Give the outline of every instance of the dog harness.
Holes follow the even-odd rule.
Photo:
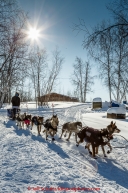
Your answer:
[[[43,123],[41,123],[37,120],[36,116],[33,120],[34,124],[38,126],[39,125],[43,125]]]
[[[30,125],[30,120],[24,120],[24,122],[26,125]]]
[[[44,123],[44,127],[48,130],[51,129],[55,131],[57,131],[57,126],[55,127],[53,127],[50,120],[46,120],[45,125]]]
[[[34,118],[33,120],[35,125],[39,125],[38,124],[37,118]]]

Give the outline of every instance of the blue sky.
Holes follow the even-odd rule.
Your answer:
[[[103,20],[111,20],[111,16],[107,9],[106,10],[106,5],[112,1],[110,0],[19,0],[19,4],[25,12],[27,12],[30,19],[31,26],[34,26],[36,24],[37,28],[42,28],[42,38],[40,38],[40,46],[41,48],[45,47],[50,55],[57,45],[60,50],[62,55],[65,59],[61,72],[59,76],[58,87],[58,91],[64,94],[67,94],[67,91],[72,91],[73,89],[69,78],[73,72],[73,64],[75,61],[76,56],[81,57],[83,61],[88,61],[86,50],[84,50],[82,46],[82,42],[84,39],[84,32],[78,33],[72,29],[74,23],[77,25],[79,18],[85,21],[86,25],[89,29],[95,26]],[[95,84],[91,89],[95,91],[87,95],[87,99],[90,100],[96,97],[101,97],[103,101],[109,100],[109,96],[106,88],[103,87],[100,80],[95,80]],[[90,58],[90,62],[93,65],[92,72],[93,75],[98,75],[97,69],[95,63]]]

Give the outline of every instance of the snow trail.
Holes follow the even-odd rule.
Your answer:
[[[46,191],[39,191],[29,190],[29,187],[50,187],[79,188],[77,187],[93,188],[97,187],[101,190],[90,192],[111,193],[128,193],[128,164],[127,157],[128,153],[127,148],[115,148],[111,154],[105,159],[100,148],[98,158],[96,161],[88,154],[88,151],[84,149],[84,143],[77,147],[76,148],[75,137],[72,135],[68,143],[65,138],[59,139],[61,132],[61,125],[69,121],[82,121],[83,125],[93,126],[100,129],[108,125],[111,120],[105,118],[107,112],[94,112],[89,108],[89,104],[82,104],[64,107],[62,103],[60,109],[59,104],[55,110],[59,118],[60,124],[57,135],[55,137],[55,142],[52,142],[50,136],[48,141],[45,140],[45,134],[41,133],[41,136],[37,136],[37,130],[34,126],[32,131],[27,129],[18,129],[14,121],[8,120],[4,123],[6,115],[6,109],[0,110],[0,143],[1,147],[0,152],[1,157],[0,162],[1,173],[0,180],[1,193],[7,193],[11,192],[14,193],[49,192],[60,192],[64,193],[66,190]],[[50,118],[52,114],[52,109],[42,109],[44,108],[37,109],[28,107],[28,113],[35,115],[41,115],[45,117],[45,119]],[[128,139],[128,133],[126,136],[126,129],[128,126],[127,118],[126,121],[118,120],[117,123],[121,129],[121,134]],[[116,135],[112,143],[113,146],[119,146],[119,144],[126,145],[127,143],[124,139]],[[83,190],[77,191],[76,192],[88,192]],[[27,109],[22,108],[22,113]],[[67,192],[75,192],[67,190]]]

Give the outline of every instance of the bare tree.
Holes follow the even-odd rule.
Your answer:
[[[19,9],[15,0],[1,0],[0,13],[0,81],[1,89],[7,88],[8,87],[9,94],[9,98],[12,97],[10,93],[13,87],[13,86],[17,87],[21,80],[20,71],[23,70],[23,66],[25,66],[25,57],[27,49],[26,38],[25,40],[26,35],[23,31],[26,21],[26,15]],[[3,92],[1,97],[1,101],[3,101],[5,93]]]
[[[32,79],[35,92],[35,100],[36,98],[36,97],[40,97],[42,85],[46,84],[45,83],[46,76],[47,70],[47,54],[46,49],[39,49],[39,47],[37,47],[33,49],[30,53],[29,58],[30,64],[30,68],[28,72],[30,76],[31,80]]]
[[[113,45],[114,41],[113,37],[113,33],[109,32],[111,31],[105,32],[107,31],[103,32],[103,33],[96,37],[91,39],[92,40],[87,43],[86,41],[86,45],[84,45],[88,50],[93,59],[97,62],[98,69],[99,75],[99,77],[102,81],[104,85],[108,88],[110,101],[111,101],[112,97],[112,86],[114,69],[113,58]],[[106,24],[107,23],[103,22],[100,27],[103,28],[104,28]]]
[[[110,101],[113,93],[114,98],[119,101],[122,99],[124,92],[126,96],[127,91],[126,87],[127,83],[127,75],[128,77],[127,65],[128,53],[127,55],[128,29],[128,0],[122,0],[118,1],[114,1],[107,7],[109,11],[113,14],[113,23],[103,21],[102,23],[98,25],[93,28],[91,34],[87,28],[84,20],[80,19],[78,24],[74,26],[74,30],[78,30],[78,32],[83,31],[84,31],[85,35],[85,37],[83,43],[83,47],[89,50],[90,51],[91,49],[91,55],[97,62],[98,60],[99,66],[100,78],[103,79],[103,83],[108,87],[109,92]]]
[[[96,38],[100,35],[105,32],[112,32],[112,31],[117,29],[122,26],[124,30],[122,32],[122,36],[124,39],[127,35],[128,37],[128,0],[120,0],[118,1],[114,0],[106,6],[106,7],[111,14],[112,16],[112,22],[109,21],[107,25],[104,26],[104,28],[100,27],[101,26],[100,24],[94,27],[93,26],[92,32],[89,31],[86,25],[86,23],[83,19],[79,19],[79,23],[78,24],[74,24],[73,29],[74,30],[78,32],[78,33],[82,31],[85,33],[85,39],[83,44],[85,44],[87,41],[88,43]]]
[[[52,63],[51,69],[50,67],[48,74],[47,72],[47,75],[48,77],[46,81],[46,84],[42,85],[44,86],[43,88],[44,94],[48,94],[49,96],[48,98],[47,96],[47,100],[46,102],[50,101],[49,100],[51,91],[52,91],[56,84],[57,78],[59,74],[62,67],[63,61],[64,63],[64,59],[61,55],[61,53],[57,47],[56,48],[53,52]]]
[[[120,27],[115,31],[114,36],[113,50],[114,52],[114,62],[113,60],[114,66],[114,70],[112,86],[113,86],[113,93],[114,97],[117,101],[121,102],[124,96],[124,92],[126,95],[127,89],[127,78],[128,72],[127,68],[128,56],[128,42],[127,44],[128,38],[127,36],[127,40],[127,42],[125,37],[125,40],[122,36],[123,27],[121,26],[122,27],[118,26]]]
[[[73,66],[74,68],[74,72],[71,78],[71,80],[73,84],[75,87],[75,94],[79,97],[81,102],[85,102],[86,101],[86,97],[87,93],[92,92],[91,87],[93,84],[93,82],[94,76],[89,75],[91,74],[91,66],[89,62],[85,62],[85,65],[83,62],[81,58],[76,57],[75,63],[76,62]]]

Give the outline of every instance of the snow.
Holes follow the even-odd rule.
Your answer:
[[[106,108],[110,107],[110,102],[104,101],[106,102],[102,102],[102,108]]]
[[[102,99],[99,97],[95,98],[94,97],[93,102],[102,102]]]
[[[117,114],[126,114],[126,109],[122,107],[112,107],[108,109],[107,112],[107,113],[112,114],[112,113]]]
[[[50,138],[50,136],[48,141],[45,140],[45,135],[42,131],[40,136],[38,136],[36,126],[34,126],[33,130],[26,129],[18,129],[14,121],[9,120],[6,115],[7,113],[7,108],[11,108],[11,106],[6,104],[0,111],[0,143],[1,147],[0,152],[1,157],[0,162],[1,173],[0,178],[0,193],[23,193],[44,192],[48,193],[59,192],[63,193],[66,192],[83,192],[81,193],[89,192],[112,193],[128,193],[128,150],[127,152],[128,144],[128,110],[126,113],[126,119],[120,119],[116,120],[117,127],[121,130],[121,134],[116,134],[111,143],[113,147],[112,153],[105,159],[100,148],[99,153],[96,160],[91,157],[85,148],[84,150],[85,142],[76,147],[75,138],[73,134],[68,143],[65,138],[59,139],[61,132],[62,124],[69,121],[81,121],[85,127],[86,125],[99,129],[107,127],[113,119],[107,119],[107,113],[104,109],[96,110],[91,110],[91,103],[80,103],[52,102],[49,104],[49,108],[45,107],[35,108],[37,107],[35,103],[29,102],[31,103],[25,103],[21,105],[21,113],[26,112],[33,115],[42,115],[46,119],[52,116],[53,112],[57,114],[59,119],[59,125],[57,134],[53,143]],[[90,191],[86,190],[82,190],[82,188],[100,188],[99,189]],[[54,109],[52,106],[54,103]]]

